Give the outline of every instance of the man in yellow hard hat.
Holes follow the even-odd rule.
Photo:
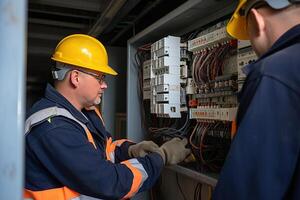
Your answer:
[[[215,189],[213,199],[240,200],[275,200],[283,199],[296,200],[300,199],[300,102],[300,0],[240,0],[239,4],[227,26],[228,33],[238,39],[250,39],[253,47],[259,57],[257,61],[245,67],[244,72],[248,75],[239,97],[240,104],[237,116],[238,129]]]
[[[28,114],[25,125],[26,143],[26,170],[24,198],[38,200],[120,199],[127,199],[139,192],[149,189],[155,182],[165,164],[175,164],[182,161],[191,151],[185,148],[187,141],[176,138],[158,147],[154,142],[146,141],[136,144],[124,139],[113,141],[111,136],[105,129],[102,118],[97,106],[100,102],[102,94],[107,87],[105,80],[105,75],[114,75],[118,74],[108,64],[108,58],[104,46],[96,39],[90,36],[81,34],[75,34],[64,38],[57,46],[51,60],[57,61],[53,71],[54,87],[48,84],[43,98],[34,105]]]

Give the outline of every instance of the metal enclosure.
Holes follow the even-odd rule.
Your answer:
[[[137,73],[134,66],[136,65],[134,57],[137,51],[137,47],[144,44],[155,41],[168,35],[179,36],[211,22],[229,14],[234,10],[237,1],[233,1],[221,0],[190,0],[185,3],[141,32],[127,41],[127,65],[128,67],[127,76],[127,134],[128,138],[137,142],[143,139],[145,133],[141,125],[141,113],[139,108],[138,85]]]
[[[138,142],[142,140],[146,137],[146,131],[142,128],[141,117],[141,111],[138,93],[138,81],[137,72],[135,68],[135,56],[138,47],[144,44],[156,41],[168,35],[180,36],[191,31],[232,13],[236,5],[237,1],[219,0],[190,0],[185,3],[138,34],[132,38],[128,40],[127,47],[127,62],[128,66],[127,77],[127,137],[131,140]],[[194,188],[197,182],[201,182],[214,187],[217,181],[216,179],[207,176],[187,169],[186,170],[179,166],[172,166],[165,169],[162,175],[162,178],[167,186],[167,187],[162,186],[161,190],[163,194],[161,198],[166,199],[191,199],[191,188]],[[177,187],[175,180],[178,179],[178,174],[180,177],[180,184],[184,185],[187,196],[183,197]]]

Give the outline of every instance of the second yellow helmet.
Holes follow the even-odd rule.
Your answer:
[[[260,3],[265,3],[274,9],[282,9],[289,6],[289,5],[299,3],[299,0],[247,0],[239,0],[239,3],[227,26],[227,32],[233,37],[237,39],[244,40],[248,40],[249,38],[247,30],[246,22],[247,12],[251,7]]]

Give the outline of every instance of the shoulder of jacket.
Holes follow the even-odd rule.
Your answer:
[[[275,53],[263,59],[259,62],[256,64],[260,65],[260,72],[262,76],[266,76],[270,77],[275,80],[281,82],[281,83],[295,91],[300,91],[300,53],[299,55],[300,49],[300,44],[296,44],[298,45],[293,45]]]
[[[63,108],[59,108],[55,106],[51,107],[50,107],[39,110],[34,113],[27,118],[25,122],[25,135],[27,135],[33,130],[31,129],[36,129],[40,132],[44,133],[50,130],[57,129],[62,129],[66,130],[70,129],[70,130],[74,128],[74,130],[77,129],[81,131],[83,131],[86,129],[86,125],[81,122],[74,117],[72,115],[70,112]]]

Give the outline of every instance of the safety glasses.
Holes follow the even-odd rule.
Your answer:
[[[75,69],[85,74],[92,76],[101,84],[103,84],[105,81],[105,75],[103,74],[100,75],[90,72],[77,69]]]

